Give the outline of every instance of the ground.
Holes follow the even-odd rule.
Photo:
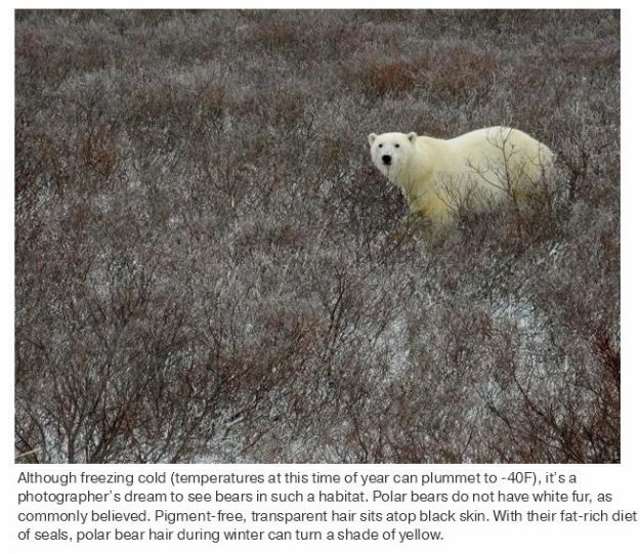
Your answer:
[[[619,460],[619,11],[433,11],[259,12],[248,11],[16,12],[16,454],[21,462],[614,462]],[[407,209],[398,191],[385,184],[371,163],[365,138],[371,130],[398,128],[435,136],[452,136],[491,125],[512,125],[548,144],[560,158],[559,190],[533,217],[510,205],[487,215],[462,212],[451,236],[426,243],[396,229]]]

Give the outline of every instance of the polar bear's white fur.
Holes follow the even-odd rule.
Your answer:
[[[401,189],[412,214],[418,214],[426,217],[436,224],[448,224],[461,206],[476,209],[510,198],[516,201],[535,195],[552,165],[553,155],[549,148],[522,131],[505,127],[493,127],[473,131],[449,140],[420,136],[413,132],[407,134],[395,132],[377,135],[372,133],[368,136],[373,163],[392,183]]]

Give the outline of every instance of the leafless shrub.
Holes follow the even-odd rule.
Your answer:
[[[414,74],[414,69],[411,64],[404,62],[391,62],[393,63],[381,64],[372,63],[368,66],[359,70],[358,78],[363,91],[368,95],[375,98],[389,94],[401,94],[414,88],[416,81]]]
[[[619,197],[619,13],[615,11],[399,11],[320,12],[202,11],[17,11],[16,16],[16,421],[16,460],[21,463],[212,462],[537,462],[606,463],[620,460]],[[396,128],[444,137],[496,124],[520,127],[552,147],[558,160],[531,207],[516,198],[481,211],[460,207],[450,233],[425,238],[423,222],[403,224],[406,207],[398,191],[385,184],[367,157],[366,134]]]

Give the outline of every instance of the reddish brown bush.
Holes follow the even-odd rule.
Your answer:
[[[625,381],[620,363],[619,12],[613,11],[227,11],[20,11],[16,12],[15,446],[20,462],[287,462],[446,463],[483,462],[608,463],[620,461],[620,387]],[[426,234],[424,222],[405,222],[406,203],[370,164],[366,135],[400,129],[447,138],[472,129],[511,123],[553,147],[558,163],[534,210],[513,202],[482,213],[462,210],[450,234]]]

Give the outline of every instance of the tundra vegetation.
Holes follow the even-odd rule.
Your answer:
[[[616,11],[26,11],[16,11],[15,70],[15,444],[17,460],[27,463],[252,462],[422,463],[475,462],[610,463],[620,460],[620,251],[619,228],[620,18]],[[482,214],[461,210],[449,235],[425,241],[400,224],[407,210],[399,191],[388,185],[370,161],[366,135],[395,129],[446,138],[491,125],[513,125],[549,145],[558,155],[552,188],[536,210],[523,210],[513,201]]]

